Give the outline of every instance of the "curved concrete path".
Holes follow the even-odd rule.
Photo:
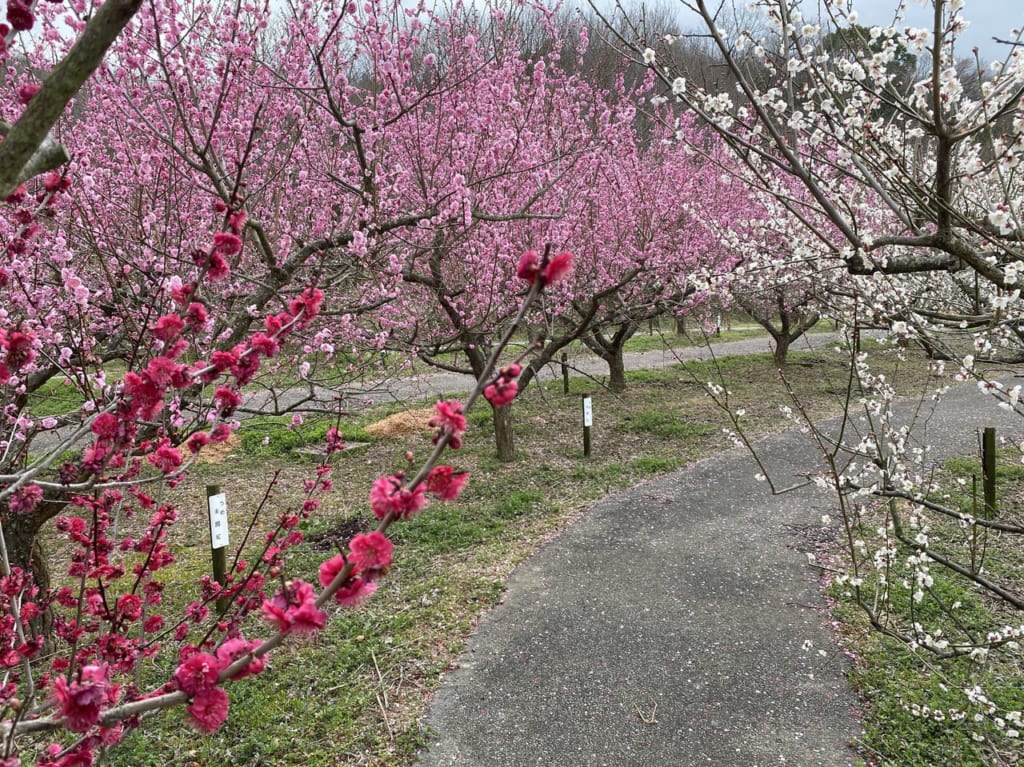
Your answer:
[[[805,556],[811,545],[793,531],[821,529],[820,517],[835,506],[829,495],[807,488],[774,497],[754,477],[757,470],[746,451],[734,450],[608,498],[516,570],[503,603],[485,617],[459,663],[433,701],[426,722],[435,734],[418,767],[688,767],[692,765],[839,767],[859,764],[850,742],[858,736],[857,700],[844,678],[844,657],[833,644],[815,570]],[[930,421],[915,428],[946,453],[972,452],[977,446],[976,428],[993,423],[1019,437],[1021,420],[999,409],[971,386],[949,393]],[[761,440],[757,449],[769,459],[772,475],[782,480],[813,471],[819,462],[807,438],[794,431]]]
[[[348,397],[376,403],[398,401],[470,391],[476,385],[473,376],[430,369],[421,374],[391,379],[371,385],[362,390],[349,388],[345,393]],[[626,370],[659,369],[673,365],[681,361],[749,354],[770,353],[773,347],[769,337],[765,335],[738,341],[714,342],[709,346],[689,346],[671,350],[662,349],[643,352],[628,352],[623,356]],[[608,365],[593,354],[584,352],[569,361],[572,376],[585,375],[599,379],[608,377]],[[836,341],[839,336],[833,332],[808,333],[792,344],[791,351],[806,351]],[[560,378],[559,363],[550,363],[537,375],[537,380],[543,381]]]

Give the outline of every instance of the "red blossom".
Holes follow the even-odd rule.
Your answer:
[[[281,312],[275,315],[268,315],[264,320],[264,324],[267,334],[277,337],[281,334],[285,326],[292,321],[293,317],[289,314]]]
[[[539,259],[538,254],[534,251],[530,250],[523,253],[520,258],[517,268],[517,276],[532,285],[535,281],[539,273]]]
[[[242,230],[245,225],[247,218],[247,213],[243,210],[235,210],[229,216],[228,223],[230,228],[236,235],[240,235]]]
[[[348,560],[353,564],[354,570],[361,573],[367,578],[372,579],[386,573],[392,563],[393,544],[381,531],[373,531],[366,534],[357,534],[351,541],[349,546],[350,552]]]
[[[216,732],[226,719],[229,705],[229,696],[223,689],[216,687],[198,694],[187,708],[192,724],[198,729],[205,732]]]
[[[210,254],[206,263],[208,278],[214,282],[218,282],[227,278],[230,274],[230,267],[224,255],[217,250]]]
[[[110,439],[116,436],[119,429],[120,422],[118,418],[110,412],[102,413],[96,417],[91,426],[91,429],[94,434],[102,439]]]
[[[191,383],[191,379],[185,366],[175,362],[171,358],[162,355],[154,357],[150,360],[144,372],[144,377],[157,387],[165,388],[169,387],[178,388],[183,388]]]
[[[190,697],[194,697],[201,693],[215,688],[219,673],[223,666],[222,662],[216,657],[207,653],[194,652],[177,667],[173,677],[177,688]]]
[[[195,284],[186,283],[186,284],[175,285],[171,289],[171,296],[173,301],[179,305],[183,306],[188,303],[195,290]]]
[[[171,446],[166,440],[152,453],[148,457],[149,462],[164,474],[170,474],[176,471],[182,465],[182,457],[178,448]]]
[[[17,31],[26,31],[31,30],[34,24],[34,16],[32,11],[30,5],[22,0],[8,0],[7,19],[13,29]]]
[[[308,325],[320,312],[324,296],[321,290],[311,287],[304,290],[302,294],[289,302],[289,310],[293,317],[299,318],[297,325],[300,329]]]
[[[254,640],[250,641],[240,637],[236,637],[225,641],[216,651],[216,655],[225,668],[229,666],[235,661],[247,655],[260,646],[260,642]],[[253,675],[259,674],[264,670],[266,663],[265,656],[251,657],[248,664],[230,677],[234,681]]]
[[[25,83],[18,87],[17,92],[18,99],[21,104],[26,105],[28,104],[39,90],[39,85],[35,83]]]
[[[323,588],[327,588],[344,568],[346,564],[346,560],[344,556],[338,554],[320,564],[318,575],[320,584]]]
[[[117,601],[117,612],[124,618],[128,620],[136,620],[141,617],[142,605],[142,600],[138,595],[130,593],[121,596]]]
[[[188,304],[185,317],[185,323],[191,328],[200,328],[205,325],[208,319],[208,313],[206,308],[202,303],[196,302],[192,302]]]
[[[311,585],[303,581],[297,579],[288,582],[283,589],[278,591],[272,600],[265,600],[262,605],[263,615],[276,629],[284,633],[308,634],[323,628],[326,623],[326,614],[316,608],[314,592]]]
[[[513,401],[518,393],[518,385],[516,381],[499,378],[496,382],[485,387],[483,394],[494,407],[500,407]]]
[[[435,409],[436,415],[429,421],[429,425],[439,429],[438,433],[432,438],[435,445],[444,433],[449,433],[448,445],[453,449],[457,449],[461,447],[467,424],[463,411],[462,403],[456,400],[448,400],[435,403]]]
[[[251,340],[251,348],[257,353],[265,357],[274,357],[279,350],[280,346],[278,341],[272,337],[262,333],[256,333]]]
[[[232,256],[238,254],[242,248],[242,240],[238,235],[230,232],[216,232],[213,237],[213,242],[214,252],[227,256]]]
[[[216,425],[210,434],[210,441],[214,443],[220,443],[226,441],[231,435],[231,429],[227,424],[221,423]]]
[[[234,351],[222,350],[213,351],[211,358],[211,363],[218,371],[222,372],[231,368],[237,365],[238,359],[237,355]]]
[[[427,490],[445,501],[455,500],[461,492],[469,477],[469,472],[455,472],[451,466],[440,465],[434,467],[429,474],[426,481]]]
[[[12,371],[16,371],[35,360],[36,353],[33,347],[35,339],[33,335],[16,330],[5,334],[0,330],[0,344],[6,352],[5,361]]]
[[[554,284],[563,278],[571,270],[572,256],[569,252],[562,252],[551,258],[546,267],[544,273],[544,285]]]
[[[204,432],[196,432],[189,437],[186,443],[187,449],[194,455],[200,452],[203,447],[210,443],[210,436]]]
[[[133,372],[125,373],[123,381],[124,392],[130,398],[131,412],[144,420],[152,420],[164,408],[163,395],[159,388],[150,381],[144,380],[137,374]]]
[[[116,693],[116,688],[110,685],[105,666],[88,665],[81,668],[76,677],[69,681],[64,676],[58,676],[54,681],[54,692],[59,716],[63,719],[68,728],[76,732],[85,732],[97,722],[104,706],[109,704]]]
[[[400,474],[379,477],[374,483],[370,493],[370,504],[375,515],[381,519],[392,513],[405,520],[421,510],[427,505],[428,501],[422,484],[411,490],[403,487],[404,475]]]
[[[239,386],[244,386],[252,381],[259,369],[260,365],[259,357],[254,353],[245,353],[245,347],[240,344],[234,350],[237,360],[231,369],[232,374],[234,375]]]
[[[214,401],[218,408],[220,415],[224,417],[231,415],[237,407],[241,404],[242,400],[240,393],[233,389],[225,386],[221,386],[216,389],[214,396]]]
[[[377,588],[378,583],[358,577],[353,578],[335,593],[334,599],[337,604],[347,607],[356,607],[364,600],[375,592]]]
[[[168,342],[177,337],[185,327],[185,322],[178,314],[170,313],[159,318],[151,330],[154,336],[160,340]]]

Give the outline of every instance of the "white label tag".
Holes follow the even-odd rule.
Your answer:
[[[208,498],[210,519],[211,545],[213,549],[223,548],[229,546],[228,518],[227,511],[226,494],[221,493]]]
[[[590,397],[584,397],[582,401],[583,403],[583,425],[586,427],[591,427],[593,419],[592,406],[592,401]]]

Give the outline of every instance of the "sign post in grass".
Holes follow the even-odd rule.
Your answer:
[[[585,458],[590,456],[591,450],[591,429],[593,417],[592,408],[592,398],[588,395],[583,395],[582,400],[583,428],[584,454]]]
[[[984,518],[990,520],[995,519],[997,510],[996,487],[996,440],[994,427],[985,427],[983,432],[982,445],[982,465],[984,508]]]
[[[226,552],[229,542],[226,494],[222,493],[218,485],[206,485],[206,492],[208,505],[210,528],[212,569],[214,578],[221,587],[226,587]],[[216,602],[218,611],[223,613],[229,605],[229,599],[220,597]]]

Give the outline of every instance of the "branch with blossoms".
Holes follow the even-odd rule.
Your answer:
[[[267,575],[281,579],[281,586],[272,597],[253,600],[261,590],[263,574],[236,559],[234,569],[243,575],[224,589],[207,588],[204,603],[192,603],[186,620],[167,630],[150,615],[150,633],[173,630],[179,640],[187,638],[189,625],[206,617],[205,604],[227,594],[239,610],[223,627],[208,632],[198,643],[185,646],[179,653],[179,663],[166,683],[147,693],[118,681],[139,659],[157,652],[155,641],[126,650],[124,663],[97,659],[81,652],[53,667],[34,694],[48,694],[42,705],[32,706],[15,698],[10,684],[3,702],[8,713],[0,732],[6,743],[4,767],[20,765],[14,745],[18,736],[65,730],[81,736],[73,743],[48,747],[36,763],[45,767],[68,767],[89,762],[99,749],[117,744],[126,729],[139,725],[143,714],[184,704],[195,728],[208,732],[216,731],[227,718],[229,699],[224,684],[261,673],[268,654],[292,636],[308,636],[326,627],[330,603],[353,609],[370,596],[393,563],[393,545],[386,534],[392,524],[409,520],[426,508],[432,497],[447,502],[458,498],[470,475],[440,461],[445,451],[461,448],[467,427],[465,414],[481,396],[502,405],[516,397],[521,365],[517,362],[496,370],[498,358],[544,288],[562,278],[570,268],[571,256],[563,252],[552,258],[548,248],[542,256],[530,251],[521,260],[518,275],[529,285],[516,316],[488,360],[487,376],[480,381],[464,403],[446,399],[435,404],[433,449],[415,472],[398,471],[375,480],[369,494],[370,507],[379,522],[375,530],[353,536],[345,550],[322,563],[319,569],[320,592],[302,578],[283,579],[280,542],[286,547],[302,540],[295,524],[318,507],[312,495],[330,488],[325,462],[307,485],[307,497],[298,513],[282,515],[276,530],[268,534],[259,560],[267,564]],[[97,549],[96,521],[108,524],[118,493],[110,489],[90,499],[82,498],[77,503],[89,508],[94,524],[91,530],[81,518],[64,521],[58,527],[82,548],[74,572],[84,579],[113,566],[107,557],[112,546],[104,534]],[[141,551],[147,554],[147,566],[137,570],[136,588],[116,600],[115,614],[134,619],[142,617],[145,601],[135,594],[137,587],[172,559],[163,544],[163,535],[174,511],[163,506],[155,511]],[[240,629],[241,617],[258,607],[259,612],[275,632],[262,641],[243,638]],[[19,605],[23,616],[30,602],[22,599],[33,593],[8,569],[0,599]],[[67,605],[98,604],[111,597],[99,590],[82,590],[76,598],[64,592]],[[327,457],[344,449],[341,433],[332,428],[327,435]],[[76,624],[73,620],[61,626],[72,643]],[[302,310],[315,314],[315,308],[303,303]],[[28,661],[15,650],[17,663]]]

